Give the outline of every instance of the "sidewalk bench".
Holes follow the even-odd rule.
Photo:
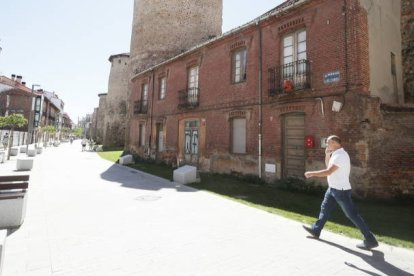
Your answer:
[[[29,175],[12,175],[8,176],[0,176],[0,229],[19,227],[23,223],[25,215],[26,209],[27,194]]]

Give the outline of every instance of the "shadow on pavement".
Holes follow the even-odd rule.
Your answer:
[[[168,180],[136,170],[131,168],[118,165],[113,165],[101,174],[101,178],[111,182],[115,182],[121,184],[122,187],[135,189],[156,191],[163,189],[174,189],[179,192],[197,192],[198,190],[184,185],[168,181]]]
[[[329,241],[318,239],[312,237],[308,237],[308,238],[316,240],[332,246],[359,257],[371,266],[376,269],[380,271],[386,275],[412,276],[414,276],[414,274],[409,273],[385,261],[384,253],[380,251],[376,250],[371,250],[372,256],[359,252]],[[367,274],[376,276],[380,274],[360,268],[353,264],[348,262],[343,262],[348,266],[358,270]]]

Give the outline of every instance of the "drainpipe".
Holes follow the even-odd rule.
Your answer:
[[[259,119],[258,126],[259,130],[258,137],[258,165],[259,179],[263,178],[262,177],[262,62],[263,64],[262,55],[262,31],[259,22],[257,20],[256,25],[258,29],[259,45],[259,52],[258,61],[259,65],[258,80],[258,90],[259,112]]]
[[[151,150],[152,144],[152,131],[153,111],[154,96],[155,92],[154,90],[155,88],[155,72],[156,71],[152,70],[152,88],[151,103],[150,120],[150,132],[149,141],[148,156],[150,157]]]
[[[349,69],[348,62],[348,45],[347,41],[348,31],[348,11],[347,0],[343,0],[343,4],[344,24],[344,44],[345,58],[344,56],[345,62],[345,93],[342,94],[346,94],[349,90],[349,82],[348,73]]]

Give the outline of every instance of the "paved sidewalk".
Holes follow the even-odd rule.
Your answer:
[[[56,148],[46,148],[42,154],[37,156],[31,174],[26,220],[20,228],[9,232],[2,276],[37,275],[41,276],[80,275],[226,275],[414,275],[414,251],[381,244],[376,250],[370,251],[359,250],[354,246],[360,241],[324,231],[322,235],[323,240],[317,240],[307,237],[300,223],[240,204],[212,194],[200,191],[105,161],[95,153],[82,151],[78,140],[71,144],[63,144]],[[0,165],[0,174],[13,169],[12,160]]]

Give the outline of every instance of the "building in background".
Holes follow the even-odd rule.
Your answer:
[[[51,125],[57,128],[58,133],[64,124],[65,127],[71,127],[71,120],[68,114],[64,114],[64,103],[54,92],[50,92],[40,89],[34,90],[33,88],[38,85],[32,85],[32,88],[27,87],[25,82],[22,81],[22,77],[13,74],[10,78],[4,76],[0,76],[0,116],[5,116],[16,113],[21,114],[30,122],[24,127],[18,130],[22,133],[15,133],[19,136],[17,140],[22,144],[26,143],[25,141],[30,123],[32,119],[34,133],[37,133],[40,128]],[[34,102],[36,97],[40,98],[39,120],[37,125],[35,125]],[[31,111],[34,114],[30,115]]]

